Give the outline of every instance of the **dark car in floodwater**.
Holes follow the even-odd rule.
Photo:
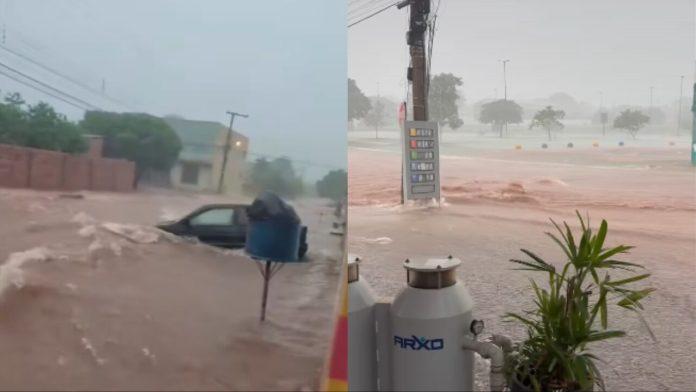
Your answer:
[[[174,221],[168,221],[157,224],[158,228],[178,236],[187,237],[194,237],[202,242],[213,246],[232,249],[245,247],[248,222],[247,213],[248,204],[210,204],[199,208],[182,218]],[[299,250],[299,257],[303,258],[308,250],[307,237],[307,227],[302,225]]]

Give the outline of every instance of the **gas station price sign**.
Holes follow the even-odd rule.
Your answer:
[[[437,122],[413,121],[405,121],[404,126],[403,140],[404,154],[404,164],[403,187],[405,200],[435,198],[439,200],[440,196],[439,159],[438,126]]]

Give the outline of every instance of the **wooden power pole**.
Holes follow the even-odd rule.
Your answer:
[[[218,193],[223,193],[223,189],[224,179],[228,158],[229,153],[231,148],[231,141],[233,130],[233,125],[235,117],[238,116],[245,118],[249,117],[247,114],[237,113],[238,112],[227,111],[227,114],[230,115],[230,122],[228,130],[226,135],[225,144],[223,148],[223,154],[222,165],[219,178],[218,185]]]
[[[410,0],[410,15],[409,30],[407,34],[407,42],[410,48],[411,66],[409,70],[409,79],[412,84],[413,116],[413,120],[418,121],[428,121],[427,100],[427,73],[425,43],[425,34],[427,30],[427,21],[430,10],[430,0]]]

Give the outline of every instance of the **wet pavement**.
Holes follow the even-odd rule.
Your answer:
[[[563,262],[561,250],[543,233],[552,229],[549,219],[567,220],[572,227],[577,227],[574,210],[589,214],[595,227],[604,217],[609,223],[608,245],[628,244],[637,246],[625,260],[644,264],[653,275],[647,283],[658,289],[646,301],[643,315],[655,334],[655,342],[634,314],[615,307],[609,311],[610,327],[626,329],[628,337],[596,345],[592,349],[607,362],[601,366],[608,390],[692,390],[696,384],[696,290],[696,177],[688,162],[688,150],[654,146],[617,149],[584,149],[570,154],[566,151],[515,151],[506,147],[458,150],[453,145],[445,146],[446,155],[442,157],[442,181],[444,200],[441,207],[399,204],[400,155],[389,146],[396,141],[378,141],[352,136],[349,151],[349,251],[363,256],[361,273],[381,298],[390,299],[406,284],[402,263],[406,258],[454,256],[463,260],[457,275],[468,287],[476,303],[475,317],[486,320],[486,333],[503,333],[519,341],[525,332],[519,325],[502,322],[500,317],[506,312],[530,308],[532,294],[528,277],[546,278],[522,271],[514,271],[509,259],[524,257],[519,248],[527,248],[558,265]],[[478,357],[476,365],[476,390],[487,389],[487,362]]]

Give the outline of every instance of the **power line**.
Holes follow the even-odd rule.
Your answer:
[[[34,78],[5,64],[0,61],[0,67],[6,68],[15,73],[20,75],[25,78],[56,92],[84,105],[93,109],[100,110],[104,110],[100,108],[70,94],[64,92],[48,84]]]
[[[359,18],[376,10],[390,2],[392,0],[378,0],[373,2],[368,1],[367,3],[354,7],[348,11],[348,18],[351,19]]]
[[[382,8],[379,10],[356,21],[352,23],[350,23],[347,27],[349,28],[358,24],[375,16],[400,3],[400,0],[399,2],[395,2]]]
[[[348,23],[351,24],[356,21],[370,15],[375,12],[379,10],[393,2],[393,0],[383,0],[378,2],[367,4],[361,7],[357,7],[353,11],[349,12],[348,17]]]
[[[77,104],[64,99],[62,97],[58,96],[39,88],[24,81],[18,79],[13,76],[6,73],[0,70],[0,74],[10,79],[27,87],[34,89],[59,100],[70,105],[83,110],[90,110]]]
[[[130,110],[134,110],[126,104],[118,100],[108,96],[73,78],[51,67],[45,65],[38,61],[33,59],[30,57],[15,50],[9,48],[5,45],[0,45],[0,48],[14,55],[39,67],[64,79],[82,88],[106,99],[112,102],[120,105]]]

